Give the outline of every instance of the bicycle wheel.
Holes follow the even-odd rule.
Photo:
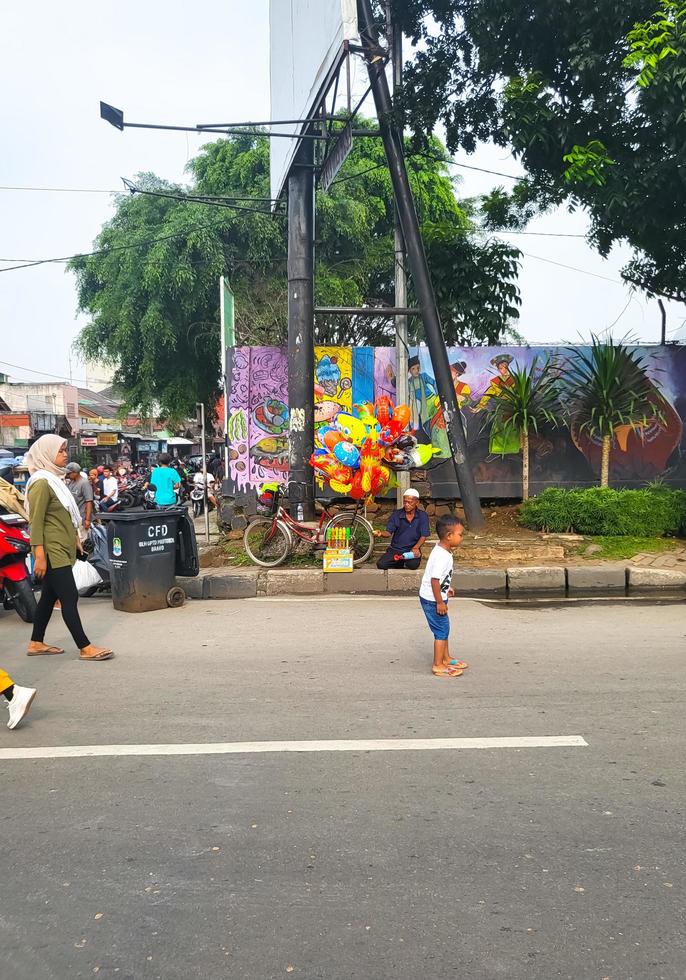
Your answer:
[[[374,546],[373,526],[362,516],[351,513],[340,513],[330,521],[327,527],[350,528],[350,547],[353,552],[353,562],[355,566],[365,563],[371,556]]]
[[[292,538],[288,527],[279,521],[264,517],[255,519],[249,524],[244,533],[243,539],[246,552],[253,562],[262,567],[271,568],[282,564],[288,556],[292,548]]]

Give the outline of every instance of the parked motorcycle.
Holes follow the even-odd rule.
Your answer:
[[[108,554],[107,539],[107,529],[100,524],[95,523],[90,528],[89,537],[84,544],[84,550],[87,555],[87,560],[98,572],[102,580],[100,584],[85,589],[81,594],[85,597],[91,597],[102,591],[110,589],[111,568]]]
[[[35,617],[37,606],[26,561],[31,549],[27,522],[19,515],[1,512],[0,517],[0,598],[5,609],[13,608],[24,622],[32,623]]]
[[[203,486],[201,485],[195,484],[190,491],[190,498],[193,509],[193,516],[196,518],[203,514],[204,510],[204,499],[205,495]]]

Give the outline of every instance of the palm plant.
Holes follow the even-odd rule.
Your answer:
[[[530,433],[537,434],[541,425],[547,424],[557,428],[564,415],[560,395],[558,366],[548,357],[539,369],[538,364],[539,359],[536,355],[529,367],[519,368],[510,367],[511,384],[501,386],[497,394],[491,399],[490,412],[492,424],[506,435],[514,433],[519,437],[522,456],[522,500],[529,499]]]
[[[580,431],[601,441],[601,487],[609,486],[610,455],[612,443],[620,427],[636,428],[640,426],[646,427],[652,418],[664,422],[659,393],[647,375],[639,350],[613,340],[603,341],[593,335],[591,348],[570,349],[573,356],[565,380],[571,416]]]

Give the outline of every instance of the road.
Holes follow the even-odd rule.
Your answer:
[[[455,650],[473,666],[458,680],[431,676],[429,639],[415,599],[308,598],[191,603],[180,609],[127,617],[99,598],[82,603],[91,638],[115,646],[117,657],[103,664],[81,664],[70,650],[62,657],[26,659],[27,628],[13,614],[0,612],[1,661],[18,682],[35,684],[40,691],[25,728],[0,732],[3,846],[0,976],[13,980],[242,978],[482,980],[684,980],[684,791],[686,618],[684,605],[617,603],[521,606],[463,601],[452,604]],[[586,745],[440,749],[425,739],[579,735]],[[314,752],[246,750],[225,743],[307,740]],[[7,758],[7,750],[33,746],[43,755],[71,746],[74,758]],[[383,751],[383,739],[421,739],[421,750]],[[320,740],[367,740],[366,748],[334,752]],[[152,743],[193,754],[143,755]],[[51,642],[66,642],[59,620],[48,635]],[[79,745],[115,754],[91,759]]]

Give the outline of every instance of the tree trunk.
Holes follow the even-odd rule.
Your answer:
[[[527,431],[523,431],[521,435],[522,443],[522,499],[525,501],[529,499],[529,435]]]
[[[609,487],[609,470],[610,458],[611,436],[604,436],[602,442],[601,471],[601,487]]]

